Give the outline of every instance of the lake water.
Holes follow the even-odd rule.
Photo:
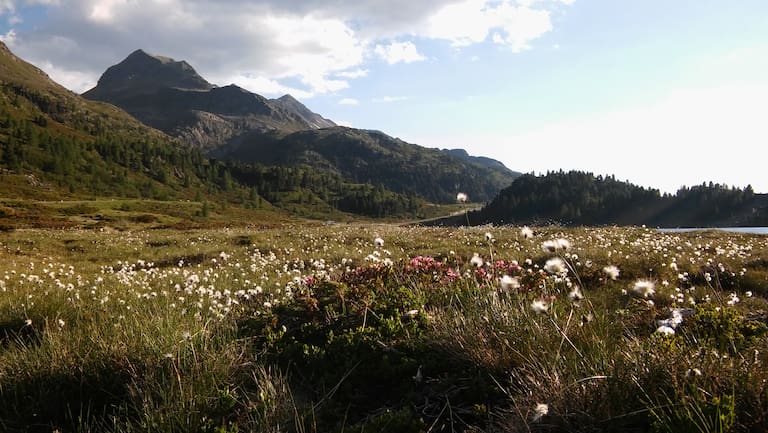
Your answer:
[[[757,234],[768,235],[768,227],[719,227],[715,228],[663,228],[657,229],[660,231],[673,233],[698,231],[715,230],[731,232],[753,234]]]

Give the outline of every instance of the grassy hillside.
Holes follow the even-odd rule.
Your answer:
[[[396,192],[365,182],[351,182],[334,173],[319,175],[310,168],[295,167],[290,169],[241,164],[227,165],[209,158],[161,132],[145,126],[114,106],[84,99],[51,81],[42,71],[16,57],[4,45],[0,47],[0,183],[0,197],[41,202],[56,200],[97,200],[104,197],[119,199],[146,199],[166,201],[194,201],[200,209],[233,207],[256,211],[252,218],[263,218],[271,211],[281,210],[271,215],[270,219],[285,219],[286,211],[298,216],[322,219],[347,220],[354,214],[372,217],[425,217],[429,208],[423,198]],[[1,224],[10,227],[27,226],[35,221],[43,225],[72,224],[71,215],[54,213],[55,208],[42,205],[36,212],[15,212],[12,205],[0,214]],[[26,219],[16,218],[23,214]]]

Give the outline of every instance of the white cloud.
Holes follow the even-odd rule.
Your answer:
[[[348,71],[344,71],[334,74],[339,77],[351,79],[366,77],[370,71],[367,69],[362,69],[358,68],[358,69]]]
[[[300,99],[310,98],[314,95],[308,91],[284,85],[277,81],[261,76],[238,75],[224,77],[221,82],[234,84],[249,91],[269,97],[274,97],[289,94]]]
[[[15,2],[12,0],[0,0],[0,15],[4,14],[6,12],[11,12],[11,13],[15,11]]]
[[[359,101],[357,99],[351,98],[344,98],[337,102],[341,105],[359,105]]]
[[[428,37],[435,39],[443,39],[451,41],[454,46],[466,46],[484,41],[487,37],[492,23],[486,7],[487,0],[466,0],[459,3],[446,5],[428,18],[424,34]]]
[[[16,32],[14,29],[10,29],[8,32],[3,35],[0,35],[0,40],[3,42],[12,49],[14,48],[16,41]]]
[[[533,40],[552,29],[548,13],[565,0],[540,0],[528,7],[516,6],[520,0],[395,0],[385,2],[378,0],[190,0],[30,0],[23,1],[0,0],[0,15],[22,10],[21,4],[47,5],[46,19],[37,23],[34,30],[17,29],[15,53],[34,63],[55,65],[50,74],[55,80],[64,81],[66,77],[58,78],[58,71],[79,71],[84,74],[97,75],[138,48],[189,62],[205,77],[219,85],[230,84],[222,81],[231,77],[261,77],[261,88],[294,87],[308,95],[336,92],[349,86],[349,80],[366,76],[365,62],[379,56],[391,64],[424,60],[426,56],[417,50],[412,38],[444,40],[458,46],[484,42],[493,34],[497,42],[511,46],[515,52],[527,48]]]
[[[545,8],[541,9],[533,9],[531,4],[518,5],[510,1],[494,2],[487,0],[465,0],[459,3],[451,4],[445,6],[429,17],[423,35],[431,38],[450,40],[453,46],[462,47],[486,41],[491,33],[493,42],[499,44],[509,45],[514,52],[519,52],[530,47],[530,42],[552,30],[549,10]]]
[[[227,0],[231,4],[223,8],[220,2],[197,0],[148,0],[141,2],[126,0],[73,0],[49,13],[50,19],[34,32],[17,32],[17,54],[34,63],[57,65],[49,73],[56,81],[65,81],[57,76],[58,70],[82,70],[97,75],[138,48],[189,62],[205,77],[219,85],[229,84],[226,79],[255,88],[273,90],[285,87],[284,82],[301,83],[298,89],[291,89],[293,94],[311,95],[334,92],[350,86],[339,73],[362,73],[359,66],[363,63],[366,45],[344,21],[310,14],[301,16],[293,14],[275,13],[268,2],[253,3],[242,0]],[[60,50],[63,40],[71,43]]]
[[[374,98],[371,100],[376,103],[390,103],[395,102],[404,101],[408,99],[408,97],[404,96],[382,96],[384,97]]]
[[[518,7],[505,3],[492,10],[493,21],[496,26],[500,28],[499,32],[494,34],[494,43],[509,45],[514,52],[519,52],[530,48],[530,42],[540,37],[544,34],[552,30],[552,25],[550,19],[550,12],[543,10],[536,10],[525,7]]]
[[[46,72],[51,77],[57,77],[53,80],[59,84],[77,93],[81,93],[88,90],[93,87],[93,83],[98,79],[97,75],[89,72],[78,71],[60,68],[48,62],[42,64],[36,65]]]
[[[407,41],[408,42],[393,42],[388,45],[377,45],[374,51],[378,56],[385,60],[388,64],[405,63],[409,63],[426,60],[426,58],[419,53],[415,45],[411,42]]]

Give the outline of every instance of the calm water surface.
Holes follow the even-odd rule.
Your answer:
[[[716,230],[739,233],[758,234],[768,235],[768,227],[719,227],[715,228],[662,228],[658,231],[673,233],[697,231]]]

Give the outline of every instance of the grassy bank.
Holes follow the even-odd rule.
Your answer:
[[[562,229],[540,227],[530,239],[517,228],[436,229],[367,224],[263,225],[256,229],[134,230],[129,223],[121,231],[69,229],[57,230],[21,229],[0,233],[0,431],[275,431],[317,432],[340,431],[764,431],[768,426],[767,352],[768,238],[713,232],[669,234],[641,228]]]

